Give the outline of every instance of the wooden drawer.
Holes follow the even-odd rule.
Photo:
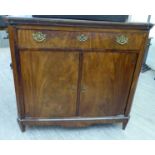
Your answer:
[[[145,38],[145,33],[140,33],[128,31],[124,32],[98,32],[92,33],[91,38],[92,41],[91,44],[92,49],[97,49],[97,48],[101,49],[120,50],[138,50],[140,49]]]
[[[90,43],[91,34],[88,32],[66,31],[48,30],[18,30],[18,46],[21,48],[45,48],[64,49],[89,49],[91,48]],[[87,40],[85,41],[80,41],[80,36],[83,35],[83,39]],[[37,42],[37,38],[38,36],[38,40]],[[86,35],[86,38],[84,38],[85,37]]]
[[[144,33],[128,31],[108,32],[98,32],[84,31],[80,30],[80,31],[51,30],[18,30],[18,46],[21,48],[26,48],[47,49],[89,49],[87,50],[96,49],[100,49],[121,50],[139,50],[141,47],[143,41],[146,34]]]

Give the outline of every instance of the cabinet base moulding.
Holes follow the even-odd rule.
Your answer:
[[[31,126],[56,126],[73,127],[85,127],[97,124],[102,124],[119,123],[123,123],[122,129],[123,128],[124,130],[126,126],[129,119],[129,116],[111,116],[107,117],[81,117],[63,118],[54,118],[50,119],[34,118],[30,118],[18,119],[19,125],[22,132],[26,131],[25,130],[25,127],[26,125]]]

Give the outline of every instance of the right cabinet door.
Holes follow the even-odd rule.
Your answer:
[[[84,52],[83,56],[82,75],[81,85],[80,102],[79,115],[88,117],[95,116],[97,117],[102,116],[112,116],[124,114],[124,112],[126,105],[132,80],[137,59],[137,54],[133,52],[109,52],[111,51],[103,52],[97,52],[91,51],[93,52]]]

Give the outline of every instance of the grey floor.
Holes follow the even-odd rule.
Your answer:
[[[74,128],[52,127],[37,127],[27,128],[26,133],[21,133],[21,132],[16,121],[17,116],[16,111],[16,103],[14,87],[13,80],[12,72],[9,66],[10,62],[11,62],[9,48],[0,48],[0,139],[37,139],[35,140],[44,139],[82,139],[80,140],[89,139],[110,139],[114,140],[123,139],[155,139],[155,80],[153,80],[155,76],[155,72],[151,71],[141,74],[139,80],[137,89],[131,113],[131,118],[125,131],[121,130],[121,124],[107,125],[98,125],[85,128],[77,128],[79,129]]]

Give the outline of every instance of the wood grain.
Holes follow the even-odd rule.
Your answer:
[[[143,40],[143,43],[140,50],[140,54],[139,54],[137,59],[136,66],[132,82],[131,87],[129,94],[129,99],[128,97],[127,105],[125,111],[125,115],[128,116],[130,112],[132,104],[132,103],[136,89],[138,80],[142,65],[144,57],[145,51],[146,51],[145,49],[147,45],[148,35],[148,33]]]
[[[72,49],[106,49],[127,50],[138,50],[142,47],[141,46],[143,39],[146,35],[145,33],[141,33],[132,31],[127,31],[125,32],[120,30],[119,32],[101,32],[85,31],[82,29],[78,30],[80,31],[69,30],[63,31],[65,30],[61,30],[61,28],[57,28],[57,30],[49,30],[35,29],[33,26],[31,30],[18,30],[18,44],[19,48],[24,49],[24,48],[31,49],[31,48],[36,49],[34,48],[45,49],[43,48],[50,49],[52,48],[57,49],[67,49],[65,48]],[[33,39],[32,34],[37,32],[41,32],[46,35],[46,40],[42,42],[38,43]],[[116,37],[121,35],[125,35],[128,39],[128,43],[123,45],[118,44],[116,41]],[[79,37],[80,35],[84,35],[88,37],[88,40],[82,42],[77,39],[78,35]],[[29,40],[28,42],[26,41]]]
[[[58,29],[57,31],[41,30],[18,30],[18,42],[19,48],[39,48],[43,49],[44,48],[58,48],[63,49],[67,48],[84,49],[91,49],[90,42],[91,37],[89,32],[83,32],[65,31],[61,31]],[[46,35],[46,40],[42,42],[39,43],[34,40],[33,39],[32,34],[37,32],[41,32]],[[88,37],[88,40],[84,42],[81,42],[76,38],[81,35],[82,33]],[[26,41],[29,40],[28,42]]]
[[[78,52],[73,53],[67,52],[69,53],[63,52],[53,52],[55,51],[47,52],[31,52],[27,51],[25,52],[21,52],[20,54],[22,73],[22,77],[24,88],[23,86],[24,91],[25,111],[25,115],[29,117],[40,117],[44,118],[55,117],[67,117],[76,115],[76,100],[77,92],[78,70],[79,56]]]
[[[81,90],[80,111],[80,116],[113,116],[117,115],[124,114],[124,112],[128,95],[136,62],[137,58],[137,55],[132,53],[133,54],[119,53],[111,53],[110,51],[106,53],[99,52],[85,53],[84,52],[83,65],[82,80],[81,84],[84,89],[86,90]]]
[[[92,40],[91,44],[91,48],[94,49],[98,49],[115,50],[128,50],[126,51],[132,50],[132,53],[135,50],[139,50],[141,47],[142,42],[144,38],[147,35],[144,33],[140,33],[129,31],[124,32],[123,29],[121,32],[121,30],[118,32],[96,32],[92,33],[92,37],[91,40]],[[121,35],[125,36],[128,40],[128,42],[126,44],[122,45],[118,43],[117,44],[116,38]]]

